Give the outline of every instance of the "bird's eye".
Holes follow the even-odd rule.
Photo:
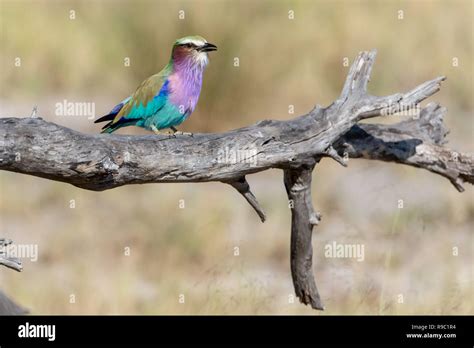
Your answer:
[[[185,46],[185,47],[190,48],[194,47],[193,46],[191,43],[187,43]]]

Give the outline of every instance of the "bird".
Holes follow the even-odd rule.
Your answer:
[[[134,93],[119,103],[107,114],[98,119],[94,123],[109,121],[102,129],[101,133],[112,133],[120,128],[130,126],[136,126],[144,128],[158,134],[171,134],[160,131],[164,129],[170,129],[173,135],[192,135],[192,133],[180,132],[175,128],[189,117],[196,107],[201,90],[204,71],[209,62],[208,52],[217,50],[217,46],[209,42],[201,36],[194,35],[181,38],[174,42],[169,62],[160,72],[149,77],[140,84]]]

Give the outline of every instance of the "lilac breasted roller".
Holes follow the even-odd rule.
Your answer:
[[[203,72],[209,61],[208,52],[216,50],[216,46],[207,42],[202,36],[187,36],[176,41],[173,46],[170,61],[160,72],[143,81],[133,94],[114,107],[108,114],[96,120],[95,123],[109,121],[102,129],[102,133],[111,133],[122,127],[133,126],[139,126],[159,134],[161,129],[170,128],[175,134],[179,133],[175,127],[181,124],[195,109],[200,93],[202,85]]]

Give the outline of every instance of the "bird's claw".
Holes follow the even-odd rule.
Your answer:
[[[189,132],[176,131],[173,135],[175,136],[178,135],[183,135],[193,137],[193,133]]]
[[[159,130],[155,127],[151,127],[152,131],[157,135],[162,135],[170,137],[168,138],[175,137],[174,133],[166,131],[161,131]]]
[[[153,125],[151,128],[154,133],[158,135],[168,135],[169,138],[174,137],[172,138],[176,138],[177,135],[182,135],[193,136],[193,133],[188,132],[184,132],[176,130],[176,128],[172,127],[171,126],[171,131],[165,132],[159,130],[155,127]]]

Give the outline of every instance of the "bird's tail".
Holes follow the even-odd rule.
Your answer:
[[[108,134],[112,133],[118,129],[125,126],[133,125],[136,122],[132,121],[124,121],[120,120],[114,124],[113,121],[110,122],[103,127],[102,128],[101,133],[108,133]]]
[[[106,125],[103,126],[102,129],[101,133],[111,133],[120,127],[114,127],[113,120],[115,119],[116,115],[116,113],[110,113],[106,115],[105,115],[94,121],[94,123],[97,123],[109,121]]]
[[[119,126],[114,126],[111,121],[110,123],[107,124],[102,128],[101,133],[105,133],[109,134],[112,133],[119,128],[121,127]]]
[[[94,121],[94,123],[98,123],[108,121],[113,121],[114,119],[117,114],[115,113],[110,113],[106,115],[105,115]]]
[[[111,113],[111,114],[106,115],[94,121],[94,123],[109,121],[109,122],[102,127],[101,133],[112,133],[118,129],[122,127],[131,125],[135,123],[135,120],[130,121],[122,118],[115,122],[114,121],[116,114]]]
[[[119,128],[124,126],[125,125],[130,125],[129,121],[121,119],[116,122],[114,122],[114,121],[116,117],[123,107],[130,99],[130,97],[127,98],[117,105],[107,114],[94,121],[94,123],[97,123],[109,121],[106,125],[102,127],[102,129],[101,133],[111,133],[118,129]]]
[[[134,125],[136,124],[136,120],[131,120],[121,119],[114,123],[113,120],[108,123],[102,127],[101,133],[108,133],[108,134],[112,133],[118,129],[124,127]],[[96,121],[96,122],[100,120],[100,119]]]

